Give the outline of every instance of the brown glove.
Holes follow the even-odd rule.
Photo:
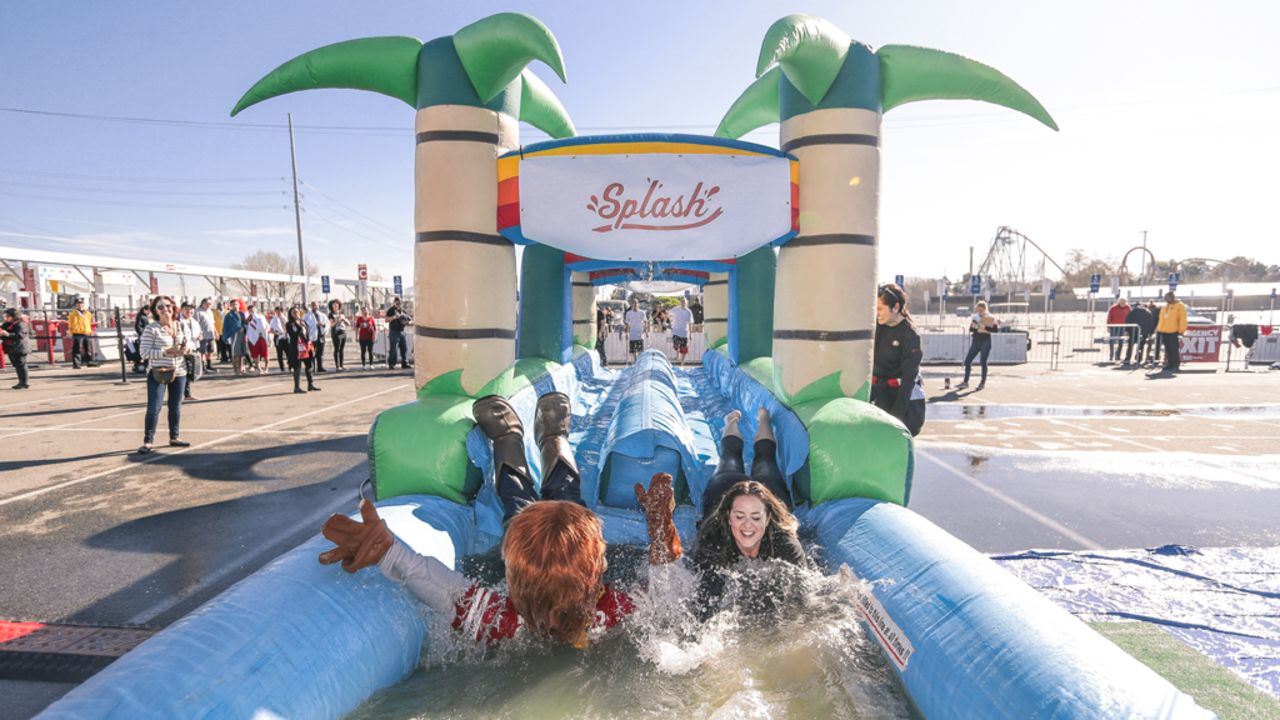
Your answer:
[[[323,536],[338,546],[320,554],[319,559],[322,564],[331,564],[341,561],[343,569],[352,573],[379,562],[394,542],[394,537],[384,521],[380,518],[374,505],[366,499],[362,499],[359,507],[363,522],[358,522],[344,515],[334,514],[327,520],[322,528]]]
[[[636,483],[634,487],[637,499],[645,514],[650,538],[649,553],[649,565],[669,564],[682,556],[682,546],[673,521],[675,502],[671,475],[664,473],[657,473],[651,479],[650,487],[647,493],[641,483]]]

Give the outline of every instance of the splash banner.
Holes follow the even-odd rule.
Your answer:
[[[571,253],[601,260],[716,260],[738,257],[767,244],[784,242],[796,233],[798,218],[798,162],[774,149],[740,142],[676,136],[633,136],[543,143],[500,158],[498,232],[516,242],[546,244]]]

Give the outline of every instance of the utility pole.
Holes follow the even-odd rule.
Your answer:
[[[299,274],[302,278],[301,298],[304,308],[308,303],[307,292],[308,280],[305,266],[300,215],[300,209],[296,161],[296,153],[291,113],[287,113],[290,145],[293,189],[295,212],[295,221],[298,251]]]
[[[1140,291],[1139,298],[1141,299],[1145,292],[1145,268],[1147,256],[1147,239],[1148,231],[1142,231],[1143,239],[1142,268],[1140,278]]]

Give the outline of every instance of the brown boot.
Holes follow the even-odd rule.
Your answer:
[[[501,395],[490,395],[476,400],[473,405],[473,413],[476,423],[492,442],[495,472],[501,477],[501,467],[506,464],[527,485],[531,487],[532,476],[524,455],[523,426],[513,407]]]
[[[535,442],[542,448],[545,439],[559,436],[567,439],[570,428],[570,422],[571,404],[568,396],[561,392],[553,392],[541,396],[537,403],[535,415]]]
[[[543,484],[542,493],[544,499],[562,499],[580,502],[580,481],[573,451],[568,440],[570,421],[570,402],[568,396],[558,391],[539,397],[535,417],[535,439],[541,451]],[[555,482],[551,481],[552,472],[558,463],[563,463],[569,473]]]

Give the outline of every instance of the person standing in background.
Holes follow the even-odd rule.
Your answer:
[[[992,334],[998,330],[998,323],[994,317],[988,313],[988,306],[985,300],[979,300],[975,307],[976,311],[970,318],[971,345],[964,361],[964,379],[956,388],[963,389],[968,387],[973,359],[980,357],[981,371],[981,380],[976,389],[980,390],[984,388],[988,373],[988,360],[992,347]]]
[[[139,455],[152,453],[161,407],[165,400],[166,388],[168,393],[168,405],[169,445],[175,447],[189,447],[190,443],[180,440],[180,421],[182,401],[187,380],[184,356],[194,350],[192,340],[185,335],[175,316],[175,302],[169,296],[159,296],[152,300],[152,310],[157,320],[148,325],[139,342],[139,353],[150,365],[147,377],[147,408],[144,427],[144,442],[138,451]]]
[[[870,397],[872,403],[901,421],[913,437],[918,435],[925,421],[926,404],[920,373],[922,354],[921,340],[906,306],[907,300],[905,292],[894,283],[882,287],[878,294],[876,310],[877,324],[874,340],[873,376]]]
[[[1161,342],[1158,335],[1154,334],[1148,339],[1151,343],[1151,350],[1148,354],[1148,364],[1152,366],[1159,364],[1161,357]],[[1148,310],[1153,319],[1153,333],[1160,314],[1160,310],[1155,300],[1151,300],[1148,304]]]
[[[200,342],[199,349],[205,372],[216,372],[212,366],[219,323],[215,318],[209,298],[203,298],[200,303],[196,316],[200,330]]]
[[[192,304],[184,302],[181,307],[181,312],[178,321],[182,335],[190,340],[193,352],[184,355],[183,359],[186,370],[187,380],[183,390],[184,401],[199,401],[192,393],[192,387],[202,374],[203,366],[200,354],[194,351],[198,349],[198,339],[202,337],[202,332],[196,314],[195,308]]]
[[[1128,329],[1124,327],[1129,310],[1129,304],[1126,298],[1120,296],[1109,309],[1106,320],[1109,334],[1109,362],[1119,362],[1124,345],[1124,341]]]
[[[314,352],[314,345],[310,338],[311,331],[306,324],[301,306],[295,306],[289,310],[289,319],[286,325],[286,353],[294,380],[294,393],[299,394],[320,390],[314,383],[312,372],[312,356]],[[307,380],[307,389],[303,390],[300,384],[301,374],[304,369]]]
[[[14,368],[18,381],[12,389],[29,389],[29,376],[26,362],[30,349],[31,328],[18,309],[10,307],[4,310],[4,320],[0,327],[0,340],[3,346],[3,350]]]
[[[648,328],[648,321],[645,313],[639,309],[638,299],[632,298],[630,304],[631,309],[625,314],[624,319],[628,336],[628,351],[631,364],[635,363],[640,355],[644,350],[644,341]]]
[[[309,336],[314,346],[314,353],[312,359],[316,373],[326,373],[323,363],[324,350],[329,333],[329,324],[328,315],[321,311],[317,302],[312,300],[309,310],[304,319],[307,326]]]
[[[1174,292],[1170,291],[1165,294],[1166,305],[1160,310],[1159,320],[1156,330],[1164,349],[1165,361],[1163,368],[1163,373],[1177,373],[1180,368],[1180,338],[1187,330],[1187,310],[1185,304],[1178,300]]]
[[[689,351],[688,345],[690,330],[693,318],[692,313],[687,307],[687,299],[680,297],[678,306],[670,310],[670,320],[673,346],[677,354],[679,364],[684,365]]]
[[[389,326],[388,351],[388,367],[394,370],[397,359],[398,352],[402,369],[409,368],[407,361],[407,346],[404,334],[406,328],[412,321],[402,307],[401,298],[396,297],[385,313]]]
[[[229,351],[229,347],[225,342],[223,338],[223,320],[226,312],[223,302],[219,301],[215,305],[213,314],[215,327],[215,341],[219,362],[225,363],[229,362],[230,356]]]
[[[1136,359],[1138,366],[1143,363],[1147,344],[1150,340],[1155,327],[1155,318],[1146,307],[1139,302],[1133,305],[1126,316],[1125,323],[1134,327],[1127,328],[1128,332],[1128,342],[1123,365],[1128,366],[1132,364],[1134,347],[1138,350]]]
[[[134,327],[138,346],[140,349],[141,338],[146,326],[153,320],[150,309],[145,305],[140,307],[135,316]],[[136,374],[146,372],[147,362],[141,355],[139,350],[137,363],[135,362],[133,370]]]
[[[245,321],[246,345],[250,357],[249,372],[266,374],[269,368],[269,358],[268,354],[269,342],[269,330],[266,319],[257,308],[256,304],[249,304]]]
[[[92,342],[93,328],[93,315],[85,309],[85,300],[77,296],[74,309],[68,314],[68,332],[73,337],[72,352],[72,361],[73,369],[78,369],[83,366],[95,366]]]
[[[341,301],[334,299],[328,303],[328,316],[331,338],[333,342],[333,349],[334,367],[336,372],[341,372],[345,369],[344,358],[349,320],[342,310]]]
[[[273,338],[279,370],[283,373],[286,369],[285,365],[287,336],[285,328],[287,320],[283,307],[277,305],[269,321],[269,327]]]
[[[360,351],[361,367],[366,370],[372,369],[374,362],[373,345],[377,335],[376,319],[372,315],[367,306],[362,306],[356,315],[355,323]]]
[[[596,349],[598,353],[602,367],[607,365],[606,348],[606,339],[610,326],[611,312],[607,307],[597,306],[596,315],[597,332]]]
[[[246,354],[244,346],[244,315],[235,301],[228,303],[229,307],[223,318],[222,339],[228,350],[228,354],[236,375],[243,375],[243,359]]]

